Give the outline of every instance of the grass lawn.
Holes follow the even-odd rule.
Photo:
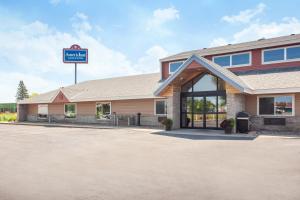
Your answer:
[[[9,122],[16,121],[17,115],[17,113],[0,113],[0,122]]]

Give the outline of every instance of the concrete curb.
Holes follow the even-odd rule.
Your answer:
[[[55,123],[57,124],[51,123],[12,123],[0,122],[0,125],[18,125],[33,126],[37,126],[54,127],[72,128],[82,128],[99,129],[115,129],[120,127],[110,127],[106,126],[90,125],[71,124],[61,124]]]

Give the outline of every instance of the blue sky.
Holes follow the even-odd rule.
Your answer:
[[[42,93],[63,86],[73,84],[74,75],[73,70],[73,65],[62,63],[62,48],[69,47],[75,43],[89,49],[89,65],[79,65],[79,81],[125,75],[155,72],[159,71],[158,59],[168,55],[183,51],[259,39],[263,37],[267,38],[294,33],[300,33],[300,14],[298,10],[299,1],[278,1],[272,0],[258,1],[254,0],[244,1],[208,0],[186,1],[118,1],[78,0],[62,0],[26,1],[0,0],[0,18],[1,22],[0,33],[0,88],[1,92],[0,102],[14,101],[18,81],[23,79],[30,92]]]

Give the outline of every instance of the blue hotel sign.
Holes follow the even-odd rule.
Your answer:
[[[64,48],[63,51],[63,62],[66,63],[88,63],[88,49],[83,49],[78,45],[74,44],[76,45],[73,45],[69,48]]]

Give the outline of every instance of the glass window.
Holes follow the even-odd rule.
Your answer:
[[[183,61],[179,61],[177,62],[173,62],[169,63],[169,72],[172,73],[176,71],[183,63]]]
[[[159,100],[155,101],[155,106],[156,110],[155,108],[156,115],[165,115],[166,113],[167,108],[166,107],[166,101],[164,100]]]
[[[203,114],[194,114],[193,117],[193,123],[194,127],[198,127],[199,128],[203,127],[203,120],[204,120],[203,116],[204,118]]]
[[[38,117],[41,118],[47,118],[48,116],[48,105],[46,104],[42,104],[38,105]]]
[[[216,91],[217,89],[217,77],[213,76],[209,74],[205,74],[205,75],[198,77],[200,78],[195,79],[194,90],[194,92],[211,91]]]
[[[284,51],[286,50],[282,49],[277,49],[273,50],[266,50],[263,52],[264,56],[264,60],[263,61],[265,62],[280,61],[284,60],[284,53],[285,55]]]
[[[259,100],[259,115],[268,115],[287,116],[291,116],[293,113],[293,97],[291,96],[278,96],[274,97],[260,97]]]
[[[293,101],[293,100],[292,96],[277,96],[279,97],[275,97],[275,111],[276,115],[292,115]]]
[[[214,63],[215,63],[223,67],[230,66],[230,55],[226,56],[214,57],[213,59]]]
[[[291,47],[286,49],[287,53],[286,51],[287,55],[286,54],[287,58],[288,59],[299,59],[300,57],[300,47]]]
[[[217,114],[206,114],[205,118],[206,122],[206,127],[216,127],[217,125]]]
[[[110,119],[111,115],[110,117],[111,113],[111,103],[109,102],[107,103],[97,103],[96,106],[96,118],[99,119]]]
[[[274,97],[265,97],[263,98],[259,98],[259,114],[262,115],[273,115],[274,113]]]
[[[182,112],[192,112],[192,97],[183,97],[182,100]]]
[[[222,127],[221,126],[221,123],[227,118],[226,115],[227,114],[218,114],[218,128]]]
[[[225,81],[223,81],[223,80],[219,78],[218,81],[218,90],[225,90]]]
[[[246,65],[250,64],[250,53],[242,53],[244,54],[240,54],[232,55],[232,66],[237,65]]]
[[[192,127],[192,121],[191,123],[192,118],[192,114],[182,113],[181,117],[182,115],[182,123],[181,121],[182,127]]]
[[[227,108],[226,110],[226,97],[224,96],[218,96],[218,112],[226,112]]]
[[[204,98],[202,97],[194,97],[194,113],[203,113],[204,111]]]
[[[216,110],[217,106],[217,103],[216,105],[217,100],[216,96],[208,96],[210,97],[206,97],[206,112],[210,113],[218,111]]]
[[[68,118],[76,118],[76,104],[65,104],[65,117]]]

